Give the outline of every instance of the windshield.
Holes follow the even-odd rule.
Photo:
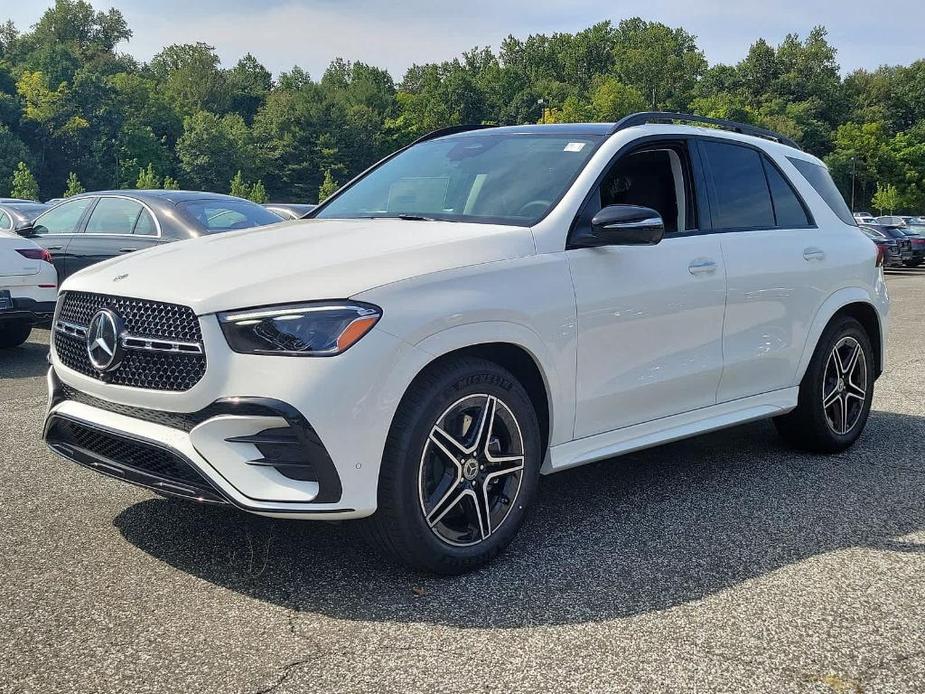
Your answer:
[[[538,221],[563,196],[593,153],[601,138],[591,135],[488,133],[481,131],[477,134],[438,139],[418,144],[392,158],[334,198],[314,216],[318,218],[405,218],[510,224],[528,226]]]
[[[255,227],[281,222],[280,217],[257,204],[245,200],[225,199],[203,199],[177,203],[178,207],[204,231],[210,233]]]

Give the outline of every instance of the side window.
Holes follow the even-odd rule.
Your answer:
[[[157,235],[157,228],[153,218],[149,212],[145,209],[143,207],[137,220],[133,231],[134,235],[138,235],[153,236]]]
[[[831,177],[827,168],[803,159],[788,157],[789,160],[823,199],[840,220],[855,227],[857,223]]]
[[[86,226],[85,233],[92,234],[131,235],[142,208],[140,204],[134,201],[122,198],[101,198],[91,214]]]
[[[812,222],[805,208],[791,185],[773,163],[763,158],[764,167],[771,194],[775,217],[777,226],[786,228],[810,226]]]
[[[38,217],[34,224],[34,233],[38,235],[53,234],[66,234],[75,233],[85,211],[92,203],[94,198],[86,197],[67,202],[64,202]]]
[[[10,216],[4,211],[0,211],[0,230],[8,230],[12,229],[12,221]]]
[[[760,154],[753,149],[736,145],[703,140],[701,146],[707,169],[713,182],[714,194],[713,225],[715,229],[773,228],[775,224],[773,208]]]
[[[611,166],[578,213],[573,230],[589,230],[591,221],[595,214],[606,206],[620,204],[637,205],[652,208],[659,212],[665,224],[666,233],[695,229],[698,225],[691,170],[686,144],[682,141],[649,146],[643,150],[621,155]]]

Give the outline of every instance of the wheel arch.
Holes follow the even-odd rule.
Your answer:
[[[563,387],[551,356],[539,336],[525,326],[502,322],[487,322],[457,326],[434,334],[415,345],[416,363],[410,366],[406,364],[401,368],[405,375],[396,398],[396,405],[392,413],[393,423],[405,397],[416,380],[429,370],[450,359],[462,356],[470,356],[490,361],[510,371],[525,388],[535,408],[540,426],[544,453],[550,445],[571,437],[574,418],[574,397],[568,397],[569,389]]]
[[[848,288],[836,292],[820,307],[812,324],[795,378],[795,383],[800,383],[808,367],[822,334],[832,321],[842,316],[851,316],[860,322],[869,336],[874,353],[875,378],[879,377],[882,372],[884,364],[884,345],[885,328],[881,314],[876,305],[867,292],[859,288]]]

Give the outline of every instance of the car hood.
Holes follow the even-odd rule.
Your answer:
[[[75,290],[151,299],[190,306],[199,314],[279,303],[321,299],[346,298],[372,288],[416,276],[454,268],[531,255],[536,252],[530,228],[453,222],[374,219],[370,220],[300,220],[171,243],[99,263],[77,273],[64,283],[61,290]]]

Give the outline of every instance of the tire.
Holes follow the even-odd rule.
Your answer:
[[[904,266],[908,268],[912,268],[919,267],[922,263],[924,259],[917,259],[915,260],[908,260],[902,261]]]
[[[19,346],[26,342],[32,331],[32,325],[27,322],[16,321],[0,324],[0,349],[11,348]]]
[[[840,452],[853,445],[862,432],[868,418],[873,396],[874,378],[873,351],[868,334],[857,320],[848,316],[843,316],[831,322],[821,337],[800,386],[797,409],[774,420],[778,432],[789,445],[797,449],[828,454]],[[856,359],[852,358],[856,349],[861,349]]]
[[[445,575],[456,575],[471,571],[490,561],[513,540],[536,493],[541,459],[540,431],[535,410],[523,386],[506,369],[483,359],[461,357],[438,363],[417,377],[400,404],[387,439],[380,472],[377,512],[364,522],[367,537],[379,549],[415,569]],[[482,421],[490,422],[490,427],[480,426]]]

